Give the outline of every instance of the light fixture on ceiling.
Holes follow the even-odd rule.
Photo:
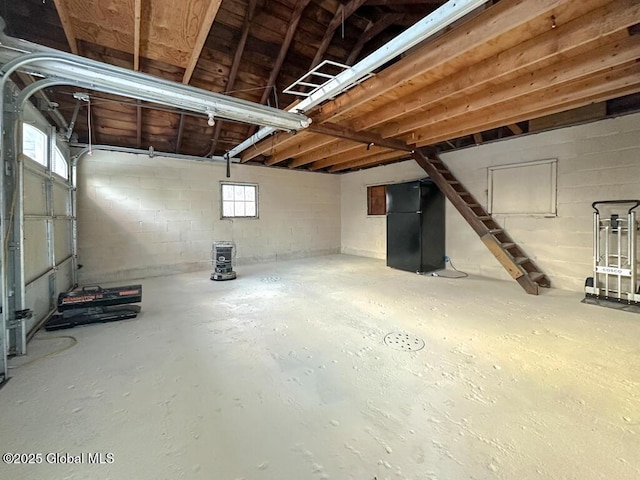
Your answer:
[[[215,124],[215,119],[214,112],[210,110],[207,110],[208,119],[207,124],[211,127],[213,127]]]

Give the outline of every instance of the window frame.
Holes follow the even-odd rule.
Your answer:
[[[386,188],[388,184],[378,184],[374,185],[366,185],[367,191],[367,217],[375,217],[386,216],[387,212],[386,192]],[[382,197],[384,200],[384,213],[372,213],[372,206],[373,202],[372,195],[375,190],[373,189],[378,189],[382,188],[384,193]]]
[[[70,180],[69,179],[69,163],[65,157],[63,153],[57,145],[55,145],[53,150],[51,158],[51,167],[50,169],[53,174],[57,175],[66,181]],[[56,161],[56,155],[59,154],[60,159],[63,163],[65,167],[65,174],[63,175],[59,172],[55,168],[57,164]]]
[[[548,218],[557,216],[557,179],[558,171],[557,167],[558,161],[557,157],[548,159],[493,166],[487,167],[487,212],[493,215],[506,216],[527,216],[546,217]],[[494,177],[494,172],[519,169],[524,170],[525,168],[547,166],[548,168],[548,184],[541,185],[547,187],[545,192],[541,189],[540,193],[544,193],[548,204],[546,211],[513,211],[501,211],[500,207],[496,204],[496,190],[499,190]]]
[[[49,137],[46,132],[29,123],[22,122],[22,153],[29,158],[38,164],[43,166],[44,168],[48,168],[48,148]],[[26,132],[31,129],[33,132],[38,134],[43,140],[41,147],[43,152],[42,159],[34,158],[30,155],[26,153],[25,148],[25,141],[27,136]],[[36,152],[37,154],[37,147]]]
[[[255,183],[245,182],[240,182],[220,181],[220,219],[223,220],[250,219],[249,220],[259,219],[259,185]],[[255,207],[255,215],[229,216],[224,214],[224,186],[233,186],[252,187],[255,189],[255,193],[253,202]],[[234,200],[232,202],[239,202],[242,200]]]

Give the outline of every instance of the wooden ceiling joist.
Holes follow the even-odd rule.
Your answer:
[[[210,0],[204,17],[201,22],[200,28],[192,51],[186,66],[182,81],[183,84],[189,84],[199,58],[200,58],[203,48],[219,9],[222,2],[222,0]]]
[[[407,152],[402,152],[395,151],[373,155],[367,158],[350,162],[340,163],[333,166],[328,169],[328,172],[335,173],[350,169],[373,166],[393,160],[397,160],[408,156]]]
[[[134,9],[134,71],[140,71],[140,56],[141,34],[141,18],[142,0],[135,0]]]
[[[514,35],[514,42],[527,32],[520,31],[522,26],[537,19],[549,17],[557,10],[570,8],[571,0],[540,0],[534,9],[528,2],[500,2],[492,6],[458,27],[425,44],[408,57],[368,80],[344,93],[339,97],[321,107],[313,120],[320,123],[344,114],[368,101],[393,89],[400,96],[404,86],[414,78],[437,66],[450,61],[454,58],[464,58],[471,50],[480,49],[496,48],[496,40],[508,32],[518,31],[518,35]],[[593,0],[585,0],[585,4],[598,3]],[[608,2],[599,0],[600,5]],[[574,1],[572,9],[576,9]]]
[[[620,0],[615,6],[608,4],[587,14],[493,56],[480,63],[472,65],[446,78],[429,85],[403,98],[401,102],[388,102],[384,107],[352,120],[353,127],[359,130],[371,128],[379,124],[420,109],[424,109],[435,103],[441,102],[472,89],[477,89],[525,69],[533,69],[537,65],[543,65],[555,56],[571,56],[573,52],[579,52],[602,44],[604,38],[622,32],[640,17],[640,4],[635,0]]]
[[[274,154],[269,157],[265,163],[268,166],[277,164],[290,158],[297,157],[311,151],[325,146],[334,142],[335,138],[322,135],[312,135],[308,133],[305,138],[293,144],[288,145],[283,148],[281,147],[276,150]]]
[[[380,146],[397,150],[409,151],[411,148],[407,146],[405,142],[396,139],[384,138],[379,135],[372,132],[362,131],[357,131],[348,127],[331,123],[317,124],[312,124],[306,129],[312,132],[334,137],[350,140],[356,142]]]
[[[281,47],[266,84],[260,102],[262,105],[266,102],[272,92],[273,87],[279,74],[287,54],[305,8],[310,2],[310,0],[301,0],[296,2],[296,6],[293,12]]]
[[[71,53],[78,55],[79,53],[77,42],[73,25],[72,20],[68,12],[66,7],[65,0],[54,0],[55,5],[66,37],[70,48]]]
[[[484,89],[472,95],[462,97],[453,101],[425,111],[420,110],[420,114],[416,115],[381,128],[380,132],[383,137],[397,136],[448,120],[465,117],[474,112],[523,96],[582,78],[587,78],[602,71],[630,62],[635,62],[640,56],[640,36],[631,36],[622,41],[607,45],[566,60],[559,65],[555,64],[537,71],[527,73],[512,81],[497,85],[492,89]]]
[[[306,165],[317,161],[353,150],[361,147],[361,144],[346,140],[334,140],[333,142],[320,148],[315,149],[305,154],[296,156],[289,165],[290,168],[294,168]]]
[[[522,128],[517,125],[516,123],[514,123],[507,125],[507,126],[511,132],[515,135],[521,135],[523,132]]]
[[[139,104],[136,108],[136,148],[141,148],[142,140],[142,108]]]
[[[178,129],[175,144],[176,144],[175,149],[175,153],[179,153],[183,138],[184,132],[185,119],[185,115],[181,113],[179,120]]]
[[[358,39],[358,41],[355,45],[345,63],[350,66],[354,64],[360,53],[366,44],[390,26],[399,21],[405,16],[401,14],[387,14],[380,20],[371,24],[370,28],[366,29]]]
[[[245,163],[261,155],[271,155],[276,148],[282,148],[295,142],[300,141],[300,137],[307,135],[304,131],[295,135],[285,132],[279,132],[267,137],[261,141],[255,144],[241,154],[241,163]]]
[[[322,60],[332,40],[336,30],[340,26],[366,1],[364,0],[351,0],[346,4],[340,4],[333,18],[329,24],[323,38],[320,43],[313,60],[309,68],[310,71],[319,64]]]
[[[315,171],[336,165],[342,163],[350,162],[370,157],[377,154],[390,153],[395,150],[392,150],[381,147],[374,147],[361,146],[347,153],[341,153],[341,154],[313,162],[310,168]]]
[[[483,131],[503,125],[511,124],[545,115],[579,107],[593,102],[606,100],[623,90],[629,93],[640,91],[640,63],[634,62],[611,70],[519,97],[464,116],[443,121],[436,126],[429,126],[403,136],[407,143],[420,147],[470,134],[474,131]]]
[[[244,52],[252,21],[255,11],[257,0],[249,0],[249,2],[243,25],[243,27],[230,71],[225,91],[226,95],[233,91],[234,86],[241,62],[242,56]],[[215,151],[223,124],[223,120],[217,120],[212,140],[212,153]]]

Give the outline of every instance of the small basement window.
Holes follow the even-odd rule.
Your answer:
[[[221,218],[258,218],[258,185],[254,184],[249,184],[231,183],[221,182],[222,213]]]
[[[375,186],[371,186],[367,187],[367,215],[386,215],[387,211],[386,210],[386,185],[379,185]]]
[[[22,151],[26,156],[46,167],[47,163],[47,135],[37,128],[32,125],[23,122],[22,145]]]
[[[55,147],[53,156],[53,160],[52,171],[66,180],[68,180],[69,175],[68,168],[68,164],[62,153],[57,146]]]

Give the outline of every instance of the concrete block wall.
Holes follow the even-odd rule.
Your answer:
[[[528,215],[494,216],[498,221],[551,278],[553,287],[582,292],[585,277],[590,276],[592,260],[592,201],[640,198],[640,113],[473,147],[441,155],[452,171],[484,206],[487,202],[487,167],[558,158],[557,191],[557,216],[549,218]],[[386,257],[386,225],[384,217],[366,217],[366,185],[398,182],[424,177],[424,173],[414,161],[399,164],[346,174],[341,177],[342,252],[380,258]],[[510,278],[455,209],[447,203],[446,224],[446,250],[457,268],[476,274],[503,279]]]
[[[238,264],[335,253],[340,250],[340,177],[323,174],[233,164],[230,181],[256,183],[259,187],[259,219],[220,219],[220,181],[225,181],[225,164],[174,159],[167,157],[96,151],[90,156],[86,155],[80,161],[78,169],[78,235],[80,272],[79,279],[82,284],[140,278],[210,268],[211,242],[218,240],[232,240],[236,242]]]

